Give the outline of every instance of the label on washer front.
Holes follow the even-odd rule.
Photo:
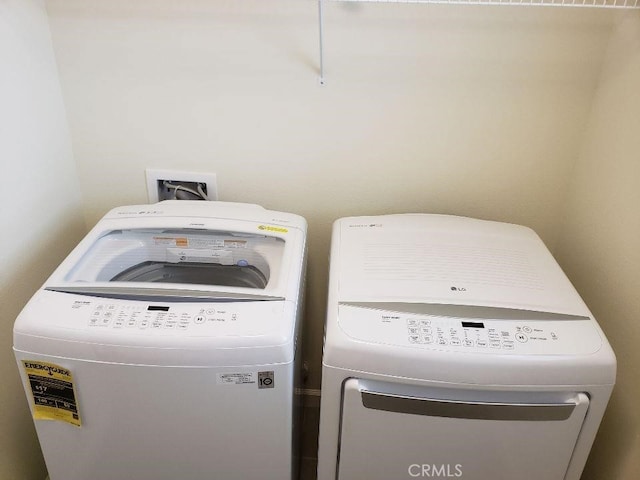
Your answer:
[[[66,422],[76,426],[81,426],[81,421],[78,410],[72,374],[69,370],[61,366],[46,362],[23,360],[23,365],[28,378],[34,402],[33,409],[34,419],[43,420],[57,420]]]
[[[274,388],[274,371],[272,370],[270,371],[262,371],[258,372],[258,389]]]
[[[236,372],[232,373],[221,373],[217,374],[217,384],[224,385],[233,385],[252,384],[256,384],[256,377],[254,372]]]

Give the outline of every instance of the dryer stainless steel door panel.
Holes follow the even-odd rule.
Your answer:
[[[389,480],[436,476],[459,477],[471,480],[560,480],[564,479],[589,403],[588,397],[581,393],[570,395],[558,395],[558,401],[551,401],[548,395],[544,402],[535,402],[535,396],[528,402],[511,402],[497,395],[489,402],[485,391],[480,401],[417,397],[413,394],[406,395],[382,391],[377,384],[375,391],[364,380],[350,379],[345,382],[344,389],[338,474],[338,480]]]

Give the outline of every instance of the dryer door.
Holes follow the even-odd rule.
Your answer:
[[[486,392],[477,393],[478,400],[471,399],[469,392],[461,392],[463,399],[445,399],[446,395],[415,396],[415,389],[408,395],[399,394],[397,385],[383,392],[385,385],[351,378],[345,384],[344,390],[338,475],[338,480],[394,480],[416,478],[463,478],[469,480],[563,480],[565,476],[589,403],[588,396],[581,394],[558,395],[556,402],[547,394],[538,395],[538,401],[513,401],[514,395],[504,394],[502,400],[494,394],[491,399]]]

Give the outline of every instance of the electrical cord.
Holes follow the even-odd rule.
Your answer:
[[[197,183],[197,190],[192,189],[188,187],[181,185],[175,185],[166,180],[162,183],[166,188],[170,190],[174,190],[174,198],[177,200],[186,200],[190,199],[201,200],[208,200],[208,198],[202,187],[201,183]],[[180,194],[183,192],[187,194]],[[191,194],[194,198],[191,198]]]
[[[209,198],[202,188],[202,184],[201,183],[197,183],[197,189],[200,195],[203,199],[208,201],[209,199]]]

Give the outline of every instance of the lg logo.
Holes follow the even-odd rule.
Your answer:
[[[463,287],[460,287],[452,286],[450,287],[451,291],[459,291],[463,292],[468,290],[467,289]]]
[[[455,478],[462,477],[463,473],[461,464],[452,465],[448,464],[434,465],[436,464],[413,464],[408,467],[408,472],[411,477],[448,478]]]

